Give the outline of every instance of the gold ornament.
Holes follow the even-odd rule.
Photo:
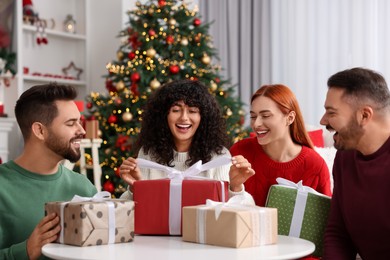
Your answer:
[[[181,45],[186,46],[188,45],[188,39],[187,38],[183,38],[181,41]]]
[[[119,91],[123,90],[125,87],[125,85],[123,81],[120,81],[116,83],[116,89]]]
[[[154,9],[150,7],[148,10],[148,13],[151,15],[155,14],[154,13]]]
[[[133,115],[129,112],[125,112],[124,114],[123,112],[122,118],[124,122],[128,122],[132,120],[133,119]]]
[[[152,48],[151,48],[147,50],[146,53],[147,56],[153,58],[156,54],[156,50]]]
[[[118,60],[122,60],[124,56],[124,55],[122,51],[118,51],[117,54],[117,56]]]
[[[213,92],[217,90],[218,86],[215,82],[214,82],[210,84],[210,87]]]
[[[202,62],[207,65],[208,64],[210,64],[211,60],[211,58],[206,54],[205,53],[201,59]]]
[[[170,19],[169,19],[168,23],[173,26],[176,24],[176,20],[172,18]]]
[[[150,83],[150,87],[154,90],[160,87],[161,85],[161,84],[155,77]]]

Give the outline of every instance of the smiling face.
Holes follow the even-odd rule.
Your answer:
[[[334,142],[334,147],[339,150],[355,149],[358,141],[363,135],[364,131],[357,121],[355,116],[356,112],[350,104],[343,97],[344,90],[336,88],[329,88],[325,102],[325,108],[326,112],[321,119],[320,124],[325,126],[330,132],[335,132],[333,136]]]
[[[283,114],[275,102],[271,99],[267,97],[263,96],[259,96],[252,101],[250,114],[251,122],[251,126],[253,130],[256,134],[259,145],[267,145],[274,142],[283,141],[290,137],[289,126],[294,119],[294,114],[295,113],[291,112],[287,115]]]
[[[45,139],[45,143],[48,149],[59,156],[72,162],[77,162],[80,158],[80,142],[85,132],[83,128],[80,123],[80,113],[77,108],[77,107],[73,101],[55,101],[58,109],[58,115],[53,121],[50,126],[47,127],[48,131]]]
[[[168,123],[169,128],[173,136],[177,151],[180,152],[184,152],[188,151],[192,141],[194,135],[199,126],[201,119],[200,110],[196,107],[190,107],[182,101],[179,101],[174,103],[170,109],[167,117]]]

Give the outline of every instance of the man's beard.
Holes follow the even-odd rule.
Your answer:
[[[338,131],[338,141],[334,143],[334,147],[339,150],[348,150],[355,149],[357,144],[361,137],[364,133],[364,131],[354,118],[351,118],[347,125],[343,128]]]
[[[68,160],[73,163],[77,162],[80,158],[80,150],[78,149],[76,150],[71,148],[71,142],[76,139],[80,139],[83,137],[75,137],[68,141],[65,141],[57,136],[51,132],[50,133],[46,142],[47,147],[55,153]]]

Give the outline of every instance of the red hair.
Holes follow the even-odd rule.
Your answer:
[[[301,111],[297,100],[294,94],[287,86],[279,84],[275,84],[273,85],[264,85],[259,88],[253,95],[251,99],[251,105],[257,97],[262,96],[269,98],[275,102],[283,114],[287,115],[289,112],[294,111],[296,115],[294,120],[290,126],[290,134],[292,138],[293,142],[302,145],[309,147],[313,149],[313,144],[306,130],[305,125]]]

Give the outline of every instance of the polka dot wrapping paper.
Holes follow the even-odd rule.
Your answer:
[[[278,212],[278,234],[281,235],[293,236],[308,240],[314,243],[316,247],[313,255],[320,257],[322,254],[323,236],[325,231],[330,208],[331,198],[327,196],[315,194],[308,192],[305,205],[300,205],[300,210],[295,210],[297,199],[299,194],[298,189],[277,184],[270,187],[266,204],[266,207],[277,208]],[[296,215],[304,216],[298,224],[298,235],[294,234],[291,234],[293,229],[297,229],[296,222],[293,222],[294,217],[296,220]]]
[[[106,201],[64,202],[49,202],[45,204],[45,215],[55,212],[59,216],[61,216],[61,207],[63,207],[63,228],[61,231],[64,244],[79,246],[83,246],[102,245],[112,243],[121,243],[132,242],[134,238],[134,201],[119,199],[111,199]],[[60,242],[60,237],[57,241]]]

